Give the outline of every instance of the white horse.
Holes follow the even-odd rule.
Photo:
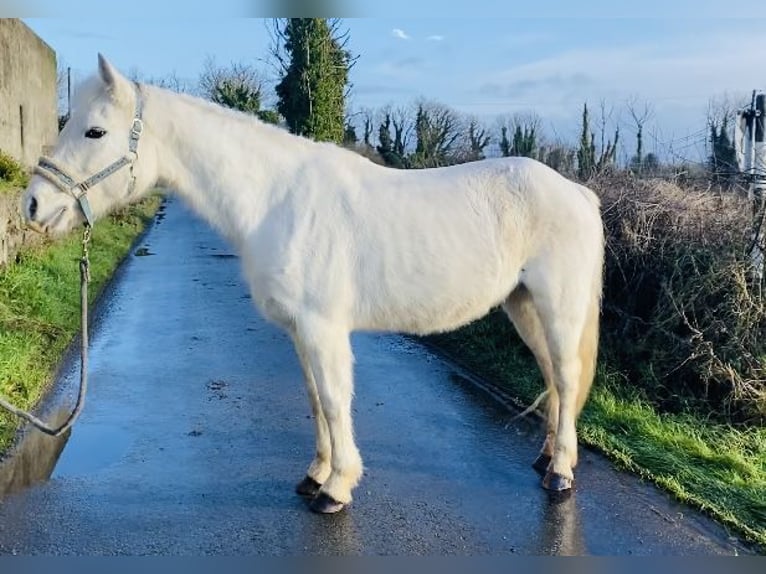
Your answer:
[[[174,191],[232,242],[239,252],[255,304],[265,316],[289,332],[301,363],[316,424],[316,453],[296,491],[311,498],[312,511],[334,513],[348,504],[364,470],[354,439],[351,410],[353,390],[350,333],[358,329],[422,334],[451,330],[482,316],[500,304],[536,358],[548,389],[547,436],[534,466],[544,476],[542,485],[553,492],[570,490],[577,458],[576,420],[590,390],[597,354],[604,240],[598,199],[593,192],[533,160],[522,158],[491,159],[457,166],[423,170],[397,170],[377,165],[348,149],[299,137],[251,117],[192,97],[129,81],[99,55],[99,72],[80,89],[71,115],[50,158],[42,157],[23,199],[29,225],[56,236],[100,217],[116,207],[136,200],[157,186]]]

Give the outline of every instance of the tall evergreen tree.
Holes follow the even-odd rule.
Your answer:
[[[345,125],[343,143],[344,145],[354,147],[358,142],[358,138],[355,126],[349,122]]]
[[[511,156],[515,156],[534,157],[536,146],[536,133],[535,126],[524,125],[523,129],[521,124],[517,124],[516,128],[514,132],[513,141],[510,153]]]
[[[404,143],[402,139],[402,124],[393,121],[395,135],[392,139],[391,133],[392,121],[391,113],[387,112],[382,122],[379,127],[378,134],[379,144],[376,149],[386,165],[397,168],[402,168],[406,167],[404,155]]]
[[[363,126],[364,131],[363,142],[366,147],[372,147],[371,139],[373,130],[373,121],[372,112],[369,110],[367,110],[364,115]]]
[[[587,103],[584,104],[582,119],[582,126],[579,149],[577,153],[578,163],[578,177],[582,180],[587,180],[593,175],[595,166],[595,145],[593,141],[593,135],[590,130],[590,122]]]
[[[507,157],[511,156],[511,152],[512,146],[510,141],[508,137],[508,130],[507,126],[501,126],[501,137],[499,145],[501,153],[503,157]]]
[[[597,174],[602,173],[614,164],[616,157],[616,151],[619,138],[619,126],[615,131],[614,140],[606,142],[597,154],[595,134],[590,130],[590,118],[586,102],[583,109],[582,126],[579,147],[577,151],[578,168],[577,173],[578,178],[584,181]]]
[[[711,121],[710,126],[711,131],[710,135],[711,151],[708,161],[709,167],[715,178],[719,180],[725,180],[730,179],[738,171],[735,147],[729,136],[728,118],[724,116],[719,127],[716,122]]]
[[[276,41],[281,43],[273,49],[284,74],[276,87],[278,99],[277,109],[285,119],[288,127],[292,132],[319,140],[343,142],[345,130],[345,100],[348,83],[348,73],[355,60],[346,48],[348,35],[339,31],[339,21],[322,18],[292,18],[276,21]]]

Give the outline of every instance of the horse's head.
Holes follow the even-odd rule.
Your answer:
[[[115,207],[133,201],[145,193],[156,182],[156,170],[146,137],[142,137],[143,98],[140,88],[120,74],[99,54],[99,73],[83,85],[76,97],[71,116],[60,134],[55,148],[49,156],[41,158],[23,198],[24,215],[31,227],[53,235],[61,234],[86,221],[90,223]]]

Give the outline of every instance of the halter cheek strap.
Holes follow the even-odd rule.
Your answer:
[[[104,180],[124,167],[129,166],[131,178],[128,187],[128,194],[133,194],[136,179],[133,173],[133,166],[138,157],[138,144],[143,131],[143,100],[140,85],[136,83],[136,105],[134,117],[129,136],[128,153],[98,172],[79,182],[68,173],[66,169],[59,165],[50,158],[42,156],[34,169],[34,173],[43,177],[64,192],[68,193],[75,198],[86,220],[87,225],[92,226],[94,222],[94,217],[87,198],[87,192],[90,188]]]

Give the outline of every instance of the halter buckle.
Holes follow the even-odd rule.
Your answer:
[[[139,118],[134,118],[131,129],[131,135],[133,139],[138,139],[142,135],[143,131],[143,121]]]
[[[95,219],[87,198],[84,192],[77,199],[79,205],[88,227],[92,227],[95,223]]]

